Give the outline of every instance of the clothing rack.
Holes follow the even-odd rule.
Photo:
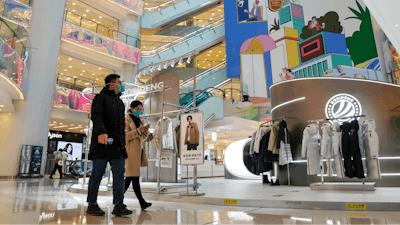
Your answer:
[[[359,115],[361,116],[342,117],[336,118],[329,118],[313,120],[309,120],[308,123],[314,123],[317,125],[318,135],[318,151],[320,154],[321,150],[321,145],[319,124],[320,122],[331,121],[347,119],[350,119],[355,118],[353,119],[364,117],[364,118],[367,116],[363,115]],[[324,184],[324,172],[325,174],[323,162],[323,157],[320,156],[319,158],[320,158],[321,176],[321,183]],[[364,186],[365,184],[365,178],[362,178],[362,182]],[[365,172],[365,162],[363,162],[363,167]],[[344,155],[340,156],[343,157],[343,156]],[[364,154],[365,156],[365,151]]]

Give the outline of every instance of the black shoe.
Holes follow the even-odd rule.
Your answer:
[[[152,203],[147,203],[147,202],[143,204],[141,204],[141,208],[143,211],[152,206]]]
[[[48,178],[53,179],[53,177],[51,176]]]
[[[104,216],[105,214],[105,212],[101,210],[97,203],[89,203],[86,213],[93,216]]]
[[[278,180],[274,183],[275,182],[271,182],[271,184],[269,185],[274,186],[280,186],[280,184]]]
[[[121,203],[116,204],[112,213],[113,214],[116,216],[120,216],[121,217],[131,215],[133,212],[132,211],[127,209],[125,205],[121,202]]]

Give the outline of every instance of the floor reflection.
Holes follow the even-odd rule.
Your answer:
[[[200,204],[186,204],[167,202],[153,202],[153,206],[147,212],[142,211],[136,199],[129,197],[125,198],[125,204],[135,212],[128,218],[115,217],[110,213],[113,209],[112,202],[112,196],[99,197],[99,206],[106,211],[106,216],[102,217],[89,216],[85,214],[86,208],[86,195],[67,193],[68,188],[77,182],[73,180],[25,179],[16,181],[0,182],[0,213],[1,223],[10,224],[132,224],[316,224],[339,225],[368,224],[400,224],[400,216],[394,212],[355,212],[304,210],[275,209],[216,206]]]

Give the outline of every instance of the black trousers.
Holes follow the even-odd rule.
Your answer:
[[[139,201],[140,205],[144,205],[146,202],[142,196],[141,191],[139,179],[139,177],[126,177],[125,181],[125,185],[124,194],[127,191],[131,183],[132,183],[133,189],[137,198]]]
[[[56,163],[55,164],[54,168],[50,176],[51,178],[55,173],[57,169],[60,175],[60,179],[62,176],[62,166],[61,166]]]
[[[199,145],[195,144],[190,144],[188,141],[187,146],[187,150],[197,150],[197,146]]]

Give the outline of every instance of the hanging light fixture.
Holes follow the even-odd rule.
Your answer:
[[[182,64],[183,60],[183,58],[181,58],[178,63],[180,66]]]
[[[167,62],[164,67],[164,69],[167,69],[168,67],[168,62]]]
[[[189,57],[187,61],[188,64],[190,64],[191,58],[193,56],[189,56]]]
[[[155,67],[153,67],[150,69],[150,73],[152,73],[155,69]]]
[[[161,63],[158,68],[159,71],[161,71],[162,67]]]
[[[171,67],[174,67],[175,65],[175,61],[172,61],[171,63]]]
[[[137,77],[141,77],[142,73],[142,71],[139,71],[138,75],[137,76]]]

